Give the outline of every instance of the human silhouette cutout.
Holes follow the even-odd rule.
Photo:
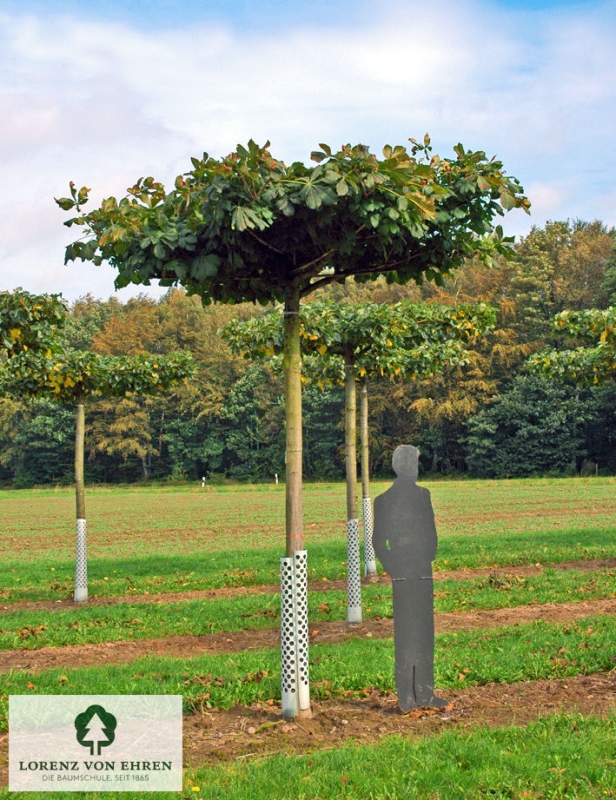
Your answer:
[[[434,695],[434,622],[432,565],[437,549],[437,534],[429,491],[417,485],[419,450],[411,445],[398,446],[393,454],[392,465],[397,477],[391,487],[375,499],[373,541],[375,551],[385,570],[392,577],[393,595],[395,661],[395,682],[401,710],[405,712],[417,707],[442,707],[448,702]]]

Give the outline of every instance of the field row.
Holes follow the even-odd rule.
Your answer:
[[[12,610],[10,605],[0,615],[0,650],[24,649],[132,640],[147,640],[171,636],[194,635],[272,628],[279,625],[279,594],[234,594],[212,599],[185,600],[178,602],[139,603],[138,599],[113,605],[77,606],[47,610]],[[436,614],[497,609],[549,603],[581,603],[585,601],[616,598],[616,568],[591,571],[545,569],[538,575],[493,574],[465,581],[448,580],[437,582],[435,593],[435,610]],[[347,595],[345,590],[309,591],[309,620],[313,624],[346,618]],[[391,587],[388,583],[366,584],[362,589],[363,614],[365,621],[393,617]]]
[[[91,557],[88,564],[90,596],[104,597],[196,591],[200,590],[270,585],[279,583],[280,548],[265,547],[259,550],[196,551],[188,555],[162,554],[119,557],[117,547],[114,557],[101,558]],[[555,564],[581,560],[603,560],[616,558],[616,540],[612,526],[581,531],[575,528],[552,531],[539,530],[518,534],[503,533],[480,539],[468,537],[458,539],[441,537],[434,572],[478,569]],[[71,596],[74,577],[74,558],[59,560],[37,553],[35,558],[20,560],[5,560],[3,564],[3,584],[0,588],[0,608],[15,602],[61,600]],[[328,541],[315,544],[308,549],[309,581],[332,581],[346,578],[346,544],[341,533]]]
[[[435,687],[450,704],[439,712],[398,713],[395,693],[391,587],[387,579],[362,586],[363,625],[346,624],[344,486],[307,486],[309,572],[310,666],[313,719],[284,722],[280,712],[280,679],[278,565],[281,552],[281,487],[221,487],[220,491],[97,490],[91,493],[90,604],[72,604],[72,540],[58,546],[68,492],[27,493],[32,506],[49,509],[32,528],[15,531],[25,493],[9,493],[0,500],[13,516],[0,537],[6,577],[0,596],[0,730],[5,730],[9,694],[181,694],[184,702],[185,800],[304,798],[363,800],[479,798],[592,798],[616,796],[616,541],[613,534],[616,509],[613,479],[576,481],[451,482],[430,485],[439,520],[439,549],[435,569]],[[6,736],[0,732],[0,781],[6,770]],[[132,793],[118,793],[118,800],[130,800]]]
[[[278,548],[278,556],[284,547],[284,485],[219,487],[210,491],[185,487],[163,489],[159,487],[97,488],[87,491],[87,511],[91,556],[116,558],[119,548],[126,559],[139,556],[145,545],[148,552],[189,558],[192,553],[245,549]],[[616,478],[492,481],[450,481],[429,483],[440,539],[486,539],[504,534],[523,535],[540,530],[546,533],[575,529],[581,537],[595,529],[610,530],[616,513]],[[56,562],[70,559],[73,554],[74,495],[68,487],[51,490],[0,492],[0,552],[5,560],[37,560],[44,554]],[[345,486],[340,484],[306,484],[304,491],[305,542],[309,548],[345,534]],[[391,482],[378,481],[372,486],[373,497],[387,488]]]
[[[280,654],[277,648],[261,650],[248,649],[238,653],[209,654],[187,659],[143,657],[126,664],[106,664],[78,669],[56,668],[35,673],[12,671],[0,676],[4,704],[9,693],[98,694],[183,694],[188,708],[204,698],[212,705],[220,708],[278,699],[280,691]],[[527,625],[506,627],[487,631],[463,630],[437,637],[435,664],[437,687],[456,687],[494,682],[512,682],[599,672],[613,669],[616,662],[616,617],[601,616],[561,623],[537,621]],[[351,638],[334,645],[313,644],[311,648],[311,683],[316,699],[343,696],[348,692],[361,694],[373,687],[393,691],[393,648],[391,639],[376,639],[370,635],[365,638]]]

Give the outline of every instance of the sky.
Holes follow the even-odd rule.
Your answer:
[[[260,143],[270,140],[272,155],[285,161],[307,160],[318,143],[368,145],[373,152],[430,133],[435,152],[451,158],[455,143],[496,156],[522,184],[533,205],[531,217],[516,209],[505,216],[505,232],[520,237],[551,219],[599,220],[616,226],[616,0],[431,0],[107,0],[0,0],[0,290],[25,289],[35,293],[60,292],[70,302],[89,293],[104,299],[114,294],[115,269],[78,262],[64,265],[64,248],[79,232],[62,226],[68,215],[57,207],[53,198],[67,196],[69,180],[91,188],[92,208],[107,196],[121,197],[138,177],[151,175],[171,187],[174,177],[191,169],[190,156],[223,156],[251,138]],[[116,296],[125,301],[143,288],[123,288]]]

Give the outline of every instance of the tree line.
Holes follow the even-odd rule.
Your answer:
[[[515,246],[515,255],[491,268],[470,259],[439,287],[433,283],[389,284],[385,278],[364,284],[349,282],[326,285],[304,299],[345,305],[407,301],[452,306],[476,302],[487,303],[497,309],[494,329],[468,342],[466,363],[446,365],[430,377],[387,376],[371,378],[370,470],[373,475],[388,474],[392,450],[402,442],[419,446],[423,471],[445,474],[466,473],[481,477],[511,477],[538,474],[616,472],[616,388],[611,381],[583,386],[561,379],[542,378],[528,369],[528,358],[547,349],[564,350],[571,346],[571,338],[552,324],[559,312],[609,308],[616,303],[616,232],[599,222],[566,221],[535,228]],[[149,397],[129,393],[121,398],[92,398],[86,424],[86,482],[121,482],[148,479],[273,480],[274,475],[285,476],[283,378],[266,362],[250,361],[235,354],[217,332],[234,320],[248,320],[260,312],[253,304],[203,306],[200,299],[173,287],[159,302],[143,296],[125,302],[84,297],[72,304],[64,333],[72,348],[107,356],[166,355],[182,350],[191,352],[196,369],[195,377],[163,394]],[[17,487],[74,480],[74,408],[46,400],[25,401],[3,396],[0,400],[0,482]],[[304,473],[308,479],[341,479],[344,475],[344,388],[310,379],[303,387]]]

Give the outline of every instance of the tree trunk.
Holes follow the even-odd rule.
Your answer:
[[[366,381],[364,380],[361,385],[360,400],[360,431],[361,453],[361,468],[362,490],[362,498],[370,498],[369,459],[368,419],[368,394]]]
[[[85,427],[85,409],[83,401],[79,401],[76,407],[76,426],[75,449],[75,479],[76,501],[76,517],[79,519],[85,519],[85,494],[84,471],[84,449]]]
[[[357,519],[357,454],[356,450],[357,434],[357,400],[355,366],[350,354],[345,357],[345,438],[346,474],[347,519]]]
[[[351,623],[362,623],[361,596],[361,581],[357,503],[357,427],[356,423],[357,411],[356,373],[352,351],[345,354],[345,437],[346,459],[347,519],[347,578],[348,584],[347,621]]]
[[[377,577],[376,558],[373,545],[373,519],[370,492],[369,465],[369,446],[368,413],[369,409],[367,383],[365,379],[361,384],[360,399],[360,432],[361,454],[362,502],[364,542],[364,553],[365,573],[372,581]]]
[[[75,481],[76,503],[76,560],[74,598],[75,602],[85,602],[88,598],[87,573],[87,547],[85,505],[84,459],[85,413],[84,400],[80,399],[77,404],[76,409],[75,440]]]
[[[299,312],[300,308],[300,294],[298,286],[292,285],[287,288],[285,295],[283,358],[285,397],[286,450],[286,554],[289,558],[295,551],[304,549],[303,526],[302,474],[302,412],[301,379],[300,324]]]

